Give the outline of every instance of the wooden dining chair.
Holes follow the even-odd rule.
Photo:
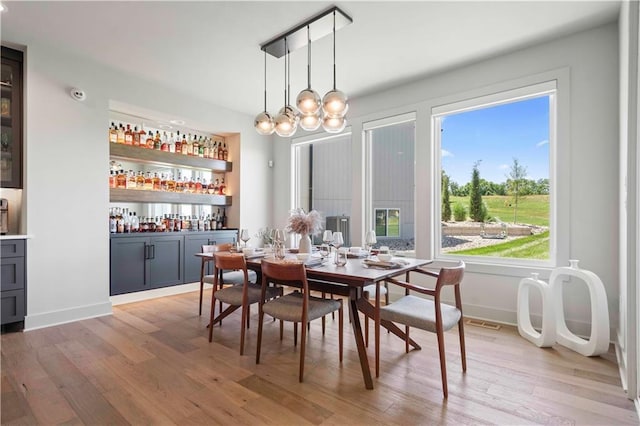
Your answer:
[[[231,285],[242,284],[244,281],[244,276],[240,271],[226,270],[220,270],[218,273],[218,285],[220,289],[225,285]],[[213,245],[201,245],[201,253],[231,252],[230,251],[233,246],[232,242],[223,244]],[[202,308],[204,284],[213,284],[216,278],[215,274],[211,275],[204,275],[203,273],[200,283],[199,308],[199,315],[202,315]],[[253,271],[248,271],[249,281],[255,283],[257,279],[257,274]],[[220,312],[222,309],[222,305],[220,302]]]
[[[376,365],[376,376],[379,376],[380,321],[385,320],[406,325],[405,334],[406,332],[405,351],[409,352],[409,327],[414,327],[436,333],[438,342],[442,384],[444,398],[448,397],[445,350],[444,345],[444,332],[458,325],[461,353],[462,370],[466,373],[466,359],[464,335],[462,305],[460,291],[460,284],[464,275],[465,265],[461,260],[457,266],[453,267],[442,268],[436,273],[421,269],[411,271],[437,278],[434,290],[411,283],[392,278],[387,279],[388,282],[405,288],[405,296],[392,303],[380,308],[376,313],[375,359]],[[455,297],[455,307],[441,302],[441,290],[446,286],[453,286]],[[411,295],[410,290],[421,294],[432,296],[433,300]],[[379,293],[376,297],[376,306],[379,306]]]
[[[265,313],[275,318],[294,323],[294,346],[297,339],[297,323],[301,323],[301,337],[299,375],[299,381],[303,382],[305,352],[307,332],[307,324],[311,321],[322,317],[337,310],[339,321],[339,358],[341,363],[343,358],[343,304],[341,299],[329,299],[316,297],[309,295],[309,285],[307,280],[305,267],[303,263],[296,263],[274,262],[263,259],[261,268],[262,274],[262,295],[259,307],[259,317],[258,336],[256,356],[256,364],[260,363],[260,357],[263,323]],[[267,290],[270,282],[298,287],[301,289],[272,300],[267,300]]]
[[[259,302],[262,296],[262,290],[261,286],[249,282],[249,276],[244,255],[240,253],[219,252],[214,252],[214,283],[212,291],[211,308],[209,326],[209,342],[212,342],[213,332],[213,326],[227,316],[239,308],[242,309],[241,315],[240,352],[242,356],[244,352],[245,330],[248,324],[249,306]],[[242,274],[244,281],[240,284],[220,288],[218,281],[222,275],[220,271],[236,271]],[[283,291],[281,287],[266,287],[264,298],[271,299],[282,295]],[[216,300],[223,302],[229,306],[216,317],[214,315]]]

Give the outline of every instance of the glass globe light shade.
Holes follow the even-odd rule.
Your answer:
[[[325,116],[323,120],[322,126],[325,131],[329,133],[339,133],[345,129],[347,122],[344,117],[337,117]]]
[[[288,106],[282,108],[277,116],[275,120],[275,131],[279,136],[284,137],[289,137],[294,135],[297,129],[298,117],[294,114],[292,109]]]
[[[306,131],[312,131],[316,130],[320,127],[322,123],[322,119],[319,113],[314,114],[305,114],[301,116],[299,124],[302,129]]]
[[[308,88],[301,91],[298,95],[296,99],[296,105],[301,114],[316,114],[320,109],[322,104],[319,94],[312,89]]]
[[[267,111],[263,111],[257,115],[254,121],[254,126],[257,132],[262,135],[270,135],[274,132],[275,128],[275,123],[273,118]]]
[[[348,99],[346,95],[341,91],[336,89],[328,92],[325,95],[322,101],[323,105],[323,110],[326,115],[334,117],[344,117],[348,109]]]

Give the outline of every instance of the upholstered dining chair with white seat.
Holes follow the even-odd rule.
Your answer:
[[[329,299],[310,296],[305,266],[302,262],[297,263],[287,262],[278,262],[264,259],[261,264],[262,278],[262,300],[260,304],[257,348],[256,355],[256,364],[260,364],[260,357],[263,325],[263,321],[265,313],[275,318],[294,323],[294,342],[297,335],[297,323],[301,323],[300,361],[299,368],[299,381],[303,382],[307,326],[310,321],[320,318],[335,311],[339,312],[339,358],[341,363],[343,356],[343,304],[341,299]],[[299,290],[271,300],[267,300],[267,291],[270,282],[298,287]]]
[[[244,255],[241,253],[219,252],[214,252],[214,283],[212,291],[211,308],[209,326],[209,342],[212,341],[214,325],[239,308],[241,308],[240,356],[244,353],[245,330],[248,324],[249,308],[250,305],[260,302],[262,295],[262,289],[259,285],[249,282],[249,276]],[[219,272],[224,270],[237,272],[242,275],[242,283],[220,288],[217,281],[220,276]],[[265,299],[270,299],[282,296],[283,292],[282,288],[278,287],[268,287],[265,291]],[[215,301],[217,300],[230,305],[215,318]]]
[[[393,278],[387,279],[387,282],[405,288],[407,294],[398,300],[382,307],[376,312],[376,346],[375,350],[376,376],[379,376],[380,346],[380,321],[384,320],[405,325],[406,340],[404,349],[409,352],[409,328],[414,327],[436,333],[438,342],[442,384],[444,398],[448,397],[445,350],[444,345],[444,332],[457,325],[460,343],[462,370],[466,373],[466,358],[460,285],[464,274],[465,265],[462,261],[456,266],[443,268],[437,273],[422,269],[411,271],[436,278],[435,288],[431,289],[414,284],[407,281],[402,281]],[[441,290],[447,286],[453,286],[455,298],[455,307],[441,302]],[[424,295],[432,296],[433,300],[415,296],[410,294],[411,290]],[[375,303],[379,307],[379,294]]]
[[[244,275],[241,271],[229,270],[218,270],[218,285],[220,289],[225,285],[233,285],[242,284],[244,281]],[[213,245],[201,245],[201,253],[231,252],[230,251],[234,244],[228,243]],[[203,275],[200,284],[199,307],[199,315],[202,315],[202,306],[204,285],[205,283],[213,285],[216,280],[215,274],[210,275]],[[257,275],[255,271],[248,270],[248,281],[254,283],[257,281]],[[220,312],[222,309],[222,302],[220,302]]]

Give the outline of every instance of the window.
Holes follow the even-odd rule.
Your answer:
[[[435,226],[439,235],[436,253],[441,257],[465,257],[495,261],[541,264],[549,264],[554,257],[553,195],[554,187],[551,168],[553,151],[555,144],[556,82],[554,81],[434,108],[432,117],[439,167],[438,203],[435,203],[440,226]]]
[[[375,231],[377,237],[400,237],[400,209],[375,209]]]
[[[350,223],[352,196],[351,134],[347,132],[329,136],[325,134],[295,139],[292,146],[293,170],[293,189],[292,200],[293,208],[301,208],[306,211],[315,210],[319,211],[326,219],[325,229],[335,231],[342,230],[345,246],[351,246],[351,234]],[[315,243],[321,242],[316,239]]]
[[[363,124],[365,139],[366,162],[365,171],[366,176],[365,205],[365,229],[375,229],[378,241],[377,246],[384,245],[388,246],[398,254],[409,256],[415,256],[415,205],[414,201],[415,187],[415,113],[409,113]]]

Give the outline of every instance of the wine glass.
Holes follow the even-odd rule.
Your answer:
[[[333,239],[333,234],[331,230],[325,230],[323,234],[323,242],[328,245],[329,245],[332,243]]]
[[[320,255],[323,260],[323,261],[329,256],[330,252],[330,247],[328,244],[324,243],[320,245],[319,252]]]
[[[342,232],[334,232],[332,242],[336,249],[340,247],[344,244],[344,241],[343,237]]]
[[[241,229],[240,235],[240,239],[244,242],[244,246],[245,248],[247,247],[247,243],[250,239],[249,230],[245,228],[246,229]]]
[[[368,256],[371,256],[371,251],[374,245],[377,243],[376,234],[374,230],[370,230],[366,232],[365,241],[365,246],[368,252]]]

